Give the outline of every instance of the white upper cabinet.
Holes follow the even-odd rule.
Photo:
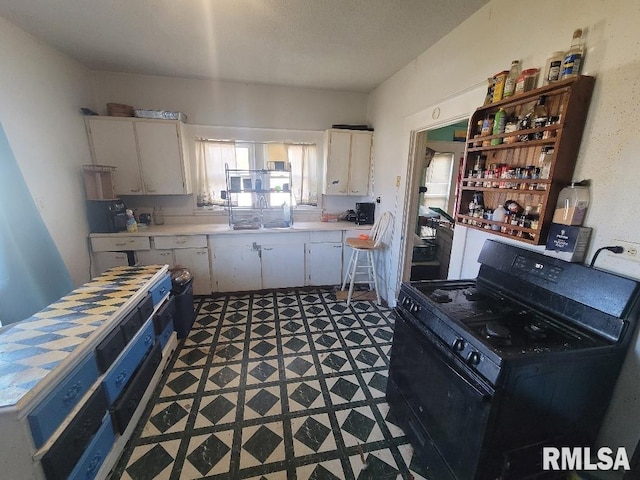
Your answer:
[[[184,138],[184,125],[179,121],[141,119],[125,117],[89,117],[87,123],[94,164],[111,165],[117,167],[113,174],[114,190],[117,195],[132,195],[187,194],[191,193],[190,171]]]
[[[326,154],[324,184],[324,193],[328,195],[345,195],[364,196],[369,195],[369,187],[371,172],[372,132],[335,129],[330,129],[325,134],[325,150]]]

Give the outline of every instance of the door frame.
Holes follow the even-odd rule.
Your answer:
[[[405,125],[404,129],[409,138],[409,150],[402,215],[398,270],[396,274],[395,293],[399,292],[401,283],[409,280],[411,267],[411,255],[413,243],[413,234],[418,207],[418,197],[412,193],[418,190],[420,178],[420,157],[425,151],[427,141],[421,133],[425,131],[442,127],[465,120],[469,120],[474,110],[483,104],[486,93],[486,82],[480,82],[467,89],[445,98],[438,102],[416,113],[405,118]],[[454,262],[462,264],[461,256],[463,252],[455,252],[452,248],[450,266],[450,271]]]

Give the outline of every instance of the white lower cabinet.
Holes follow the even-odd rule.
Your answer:
[[[107,269],[120,266],[128,266],[128,257],[126,252],[96,252],[93,254],[95,262],[95,272],[99,274],[103,273]]]
[[[243,244],[234,238],[215,238],[212,249],[211,262],[212,283],[214,291],[223,292],[258,290],[262,288],[261,269],[260,248],[254,248],[253,244]]]
[[[168,264],[171,268],[174,264],[174,257],[173,250],[161,250],[151,249],[153,250],[139,251],[136,252],[137,261],[139,265],[157,265]]]
[[[304,250],[302,245],[274,244],[262,246],[262,285],[263,289],[282,288],[300,286],[304,285],[305,274],[304,267]]]
[[[210,271],[209,252],[208,248],[187,248],[174,250],[175,260],[175,265],[187,268],[192,274],[194,278],[193,283],[193,293],[196,295],[208,295],[212,292]]]
[[[311,286],[332,285],[338,285],[341,283],[342,267],[342,251],[343,247],[341,242],[329,243],[309,243],[305,244],[305,285]]]

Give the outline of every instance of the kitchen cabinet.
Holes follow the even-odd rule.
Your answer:
[[[212,283],[214,291],[221,292],[228,292],[258,290],[262,289],[260,248],[255,245],[249,240],[248,244],[241,240],[237,241],[234,237],[233,241],[223,243],[216,240],[216,244],[211,247],[211,269],[213,281]]]
[[[178,121],[166,120],[154,120],[123,117],[109,117],[91,116],[86,121],[94,164],[116,166],[113,176],[113,184],[116,195],[155,195],[188,194],[192,193],[189,163],[184,131],[184,124]]]
[[[309,242],[305,244],[305,285],[311,286],[330,285],[339,285],[342,280],[342,257],[343,253],[342,236],[341,230],[334,232],[311,232]]]
[[[304,256],[304,250],[301,244],[296,245],[284,244],[262,245],[261,251],[262,255],[261,263],[262,283],[262,289],[283,288],[305,285]]]
[[[344,195],[365,196],[369,194],[373,137],[372,132],[335,129],[331,129],[325,132],[324,194],[329,195]]]
[[[534,245],[545,243],[560,190],[571,182],[595,81],[591,76],[579,76],[574,78],[561,81],[478,108],[470,119],[462,171],[464,175],[459,184],[459,199],[456,211],[456,222],[470,228],[479,229]],[[536,123],[535,119],[523,128],[501,134],[481,135],[477,130],[477,125],[503,108],[507,117],[521,117],[543,98],[548,120]],[[508,201],[514,201],[522,208],[530,207],[531,214],[511,217],[505,222],[493,220],[488,213]],[[482,202],[484,209],[477,207]]]
[[[0,367],[0,384],[7,386],[0,390],[0,429],[11,442],[5,442],[0,452],[3,478],[20,479],[105,479],[120,456],[146,406],[178,342],[174,333],[161,349],[153,330],[153,316],[170,302],[167,286],[171,281],[166,267],[124,267],[110,271],[105,277],[97,277],[27,319],[13,324],[11,329],[0,333],[0,344],[4,346],[3,363]],[[50,342],[42,349],[43,342],[26,342],[25,339],[48,338],[57,337],[57,343]],[[25,364],[26,359],[39,359],[38,363]]]
[[[129,264],[127,252],[95,252],[94,255],[95,268],[95,272],[99,274],[111,268],[119,266],[126,266]]]
[[[172,267],[181,266],[190,271],[193,276],[193,294],[198,295],[208,295],[212,292],[210,271],[209,252],[205,235],[180,235],[176,236],[153,236],[153,243],[154,249],[136,252],[139,265],[166,264]]]

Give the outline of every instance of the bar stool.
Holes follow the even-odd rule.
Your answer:
[[[349,280],[349,289],[346,301],[347,306],[349,305],[353,294],[354,284],[358,283],[360,284],[369,283],[369,289],[375,289],[378,306],[381,303],[377,279],[374,255],[374,251],[380,249],[383,245],[382,241],[392,219],[392,214],[388,211],[383,213],[373,226],[369,233],[368,238],[362,238],[350,237],[345,239],[345,243],[353,249],[348,266],[345,272],[344,279],[340,290],[344,290],[347,283]],[[356,281],[355,276],[364,274],[365,272],[367,276],[367,280],[361,281]],[[361,258],[365,262],[358,262]]]

